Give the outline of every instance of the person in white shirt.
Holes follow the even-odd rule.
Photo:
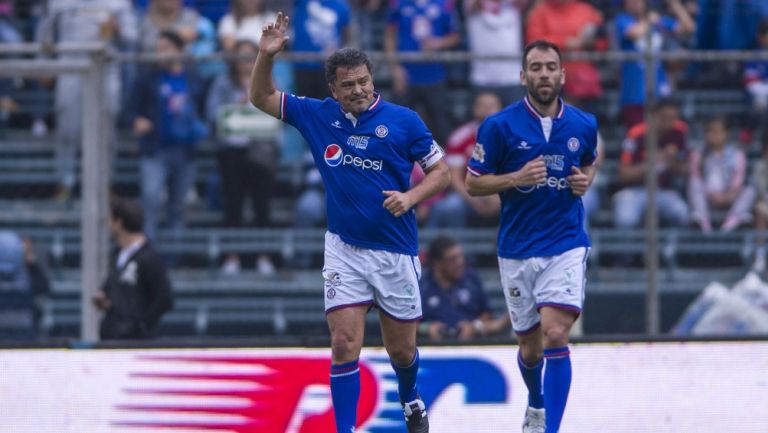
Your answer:
[[[235,46],[236,42],[242,40],[246,40],[258,45],[263,28],[268,22],[274,21],[275,13],[265,11],[263,0],[232,0],[231,5],[231,12],[224,16],[219,24],[218,31],[219,42],[222,48],[227,52],[231,52]]]
[[[471,64],[470,81],[476,95],[487,90],[500,96],[504,107],[525,96],[525,89],[521,84],[518,72],[521,70],[521,56],[523,49],[522,30],[523,32],[522,12],[529,0],[468,0],[465,4],[466,27],[469,49],[472,54],[506,56],[519,56],[513,60],[473,60]]]

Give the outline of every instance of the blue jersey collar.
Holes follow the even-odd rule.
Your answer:
[[[528,112],[535,118],[539,120],[547,116],[542,116],[530,102],[527,95],[523,100],[525,106]],[[558,101],[560,106],[560,109],[556,117],[558,119],[562,118],[564,114],[565,104],[562,97],[558,97]]]

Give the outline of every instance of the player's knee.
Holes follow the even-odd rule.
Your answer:
[[[332,354],[334,361],[338,361],[345,362],[357,359],[360,349],[358,340],[352,333],[344,332],[336,332],[332,337],[331,345],[332,347]]]
[[[520,340],[519,343],[520,356],[525,364],[530,365],[536,364],[543,356],[543,347],[540,341]]]
[[[391,360],[394,364],[403,366],[405,365],[409,365],[413,359],[415,355],[415,345],[405,344],[399,344],[394,346],[386,348]]]
[[[560,323],[553,323],[543,328],[544,340],[544,345],[548,348],[567,346],[569,337],[570,326]]]

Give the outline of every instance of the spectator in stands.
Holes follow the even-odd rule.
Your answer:
[[[38,36],[40,41],[45,44],[68,42],[91,42],[100,41],[107,42],[115,49],[134,44],[137,38],[137,25],[132,5],[129,0],[52,0],[48,5],[47,13],[40,25]],[[83,78],[78,75],[62,75],[57,78],[55,96],[56,132],[57,137],[56,156],[58,176],[61,181],[55,197],[60,200],[68,200],[76,181],[76,158],[81,141],[82,129],[82,88]],[[109,65],[105,81],[105,109],[109,118],[110,125],[114,125],[121,103],[121,81],[119,65],[114,63]],[[78,58],[82,54],[63,54],[58,57]]]
[[[676,18],[660,15],[656,12],[649,9],[647,0],[624,0],[624,11],[615,17],[616,34],[621,50],[641,52],[645,50],[647,43],[647,34],[651,31],[652,47],[653,51],[659,51],[663,48],[665,39],[675,35],[687,35],[695,32],[695,24],[680,0],[667,0],[669,6]],[[623,62],[621,76],[621,94],[620,99],[622,120],[628,129],[643,121],[645,97],[645,83],[644,60]],[[660,96],[668,96],[672,90],[662,63],[658,62],[655,68],[656,80],[657,85],[656,94]]]
[[[464,10],[469,52],[475,55],[490,55],[521,56],[523,50],[522,31],[523,27],[522,14],[529,0],[468,0],[464,5]],[[523,97],[526,89],[521,85],[519,74],[514,72],[521,70],[521,59],[505,60],[471,60],[470,82],[476,94],[487,91],[497,94],[501,99],[502,105],[506,106]]]
[[[233,0],[231,3],[231,11],[226,15],[222,19],[219,23],[218,32],[218,36],[221,47],[227,52],[233,51],[237,42],[246,40],[251,42],[257,46],[261,36],[262,30],[265,24],[274,20],[275,14],[265,10],[263,0]]]
[[[136,203],[116,198],[111,204],[109,226],[112,236],[118,247],[115,256],[110,264],[110,269],[101,291],[93,299],[94,305],[105,313],[100,326],[100,339],[140,339],[152,337],[156,326],[164,313],[172,309],[173,303],[172,288],[165,265],[142,231],[143,220],[141,207]]]
[[[754,46],[754,38],[761,20],[768,18],[768,3],[764,0],[698,0],[698,6],[699,14],[697,18],[697,27],[701,30],[696,33],[696,48],[701,49],[740,50],[749,49]]]
[[[556,44],[563,49],[564,54],[572,52],[589,51],[597,48],[598,33],[603,24],[603,17],[600,11],[588,3],[580,0],[544,0],[533,7],[528,16],[526,26],[526,43],[545,39]],[[576,105],[582,106],[601,96],[603,92],[599,70],[590,61],[580,60],[562,62],[567,75],[563,90],[568,99]]]
[[[294,210],[294,222],[293,227],[296,229],[302,229],[322,227],[326,224],[326,201],[325,190],[319,170],[315,166],[311,155],[308,151],[305,155],[305,166],[304,183],[302,191],[296,202]],[[304,269],[309,268],[313,266],[313,258],[312,254],[304,249],[304,245],[297,244],[292,257],[292,266]]]
[[[658,174],[658,188],[656,195],[658,211],[662,221],[674,226],[686,226],[690,220],[689,211],[685,200],[680,192],[687,179],[688,173],[688,149],[687,144],[688,126],[680,118],[680,111],[676,102],[670,99],[663,99],[659,102],[657,111],[658,147],[656,161],[647,161],[645,143],[647,128],[646,123],[640,123],[629,130],[624,141],[618,173],[618,179],[622,189],[614,195],[614,222],[617,228],[631,228],[638,227],[644,219],[648,196],[644,186],[646,171],[653,170]]]
[[[210,124],[217,125],[216,136],[219,147],[217,152],[224,210],[224,225],[231,228],[242,227],[243,203],[248,196],[254,211],[254,227],[270,227],[269,210],[278,158],[277,137],[279,130],[279,121],[254,108],[248,101],[251,73],[258,46],[250,40],[240,40],[232,47],[233,53],[241,57],[231,61],[229,73],[218,76],[210,87],[206,105],[206,113]],[[240,260],[236,254],[229,254],[222,270],[231,275],[240,271]],[[258,269],[263,274],[271,274],[275,271],[268,256],[262,254],[258,260]]]
[[[296,52],[323,54],[327,55],[339,48],[348,45],[351,41],[350,17],[351,10],[347,0],[295,0],[293,14],[290,19],[294,26],[294,35],[292,39],[292,50]],[[329,96],[328,84],[325,79],[322,61],[301,61],[294,63],[294,81],[297,94],[313,98],[323,99]]]
[[[760,272],[764,272],[766,268],[766,248],[765,243],[766,231],[768,228],[768,134],[763,137],[761,158],[755,163],[752,175],[751,184],[755,191],[756,195],[755,215],[756,245],[755,260],[753,266],[753,270]]]
[[[200,20],[200,15],[193,9],[184,6],[182,0],[151,0],[146,13],[140,23],[139,40],[139,47],[142,52],[155,52],[157,38],[161,32],[171,30],[181,37],[185,46],[194,43],[198,38],[198,27]]]
[[[748,143],[752,141],[754,131],[762,126],[764,136],[768,134],[768,129],[764,126],[768,120],[768,60],[755,60],[747,63],[744,72],[744,83],[748,94],[752,102],[753,112],[748,121],[747,127],[742,133],[742,141]],[[768,18],[760,23],[756,37],[758,44],[758,52],[764,53],[768,53]]]
[[[510,323],[508,315],[504,314],[494,319],[480,275],[466,265],[466,260],[461,246],[456,239],[446,236],[440,236],[431,242],[428,249],[428,266],[425,270],[420,281],[420,287],[424,320],[420,326],[420,332],[434,341],[450,338],[465,340],[496,334],[508,328]]]
[[[380,49],[381,40],[376,33],[377,28],[376,23],[380,22],[379,15],[383,13],[382,0],[351,0],[350,4],[352,12],[352,38],[359,47],[364,50],[373,50]]]
[[[745,184],[747,169],[747,160],[745,152],[736,145],[729,143],[729,131],[724,117],[716,116],[707,121],[705,127],[705,148],[692,151],[690,167],[689,198],[692,210],[691,219],[697,223],[704,233],[710,233],[712,229],[712,221],[709,209],[714,208],[728,211],[721,227],[722,231],[729,232],[752,219],[751,210],[754,203],[754,188]]]
[[[459,24],[454,4],[451,0],[393,0],[389,7],[384,44],[386,52],[393,56],[396,52],[420,52],[426,55],[455,48],[460,42]],[[410,107],[415,107],[439,143],[445,143],[449,126],[449,105],[446,96],[446,87],[447,71],[442,63],[400,63],[392,61],[391,66],[392,71],[393,89],[400,104]]]
[[[22,238],[16,232],[3,229],[0,233],[0,339],[32,339],[37,336],[39,319],[41,314],[40,301],[49,293],[49,283],[46,273],[38,263],[28,240]]]
[[[202,104],[203,88],[193,71],[187,70],[183,61],[169,60],[161,63],[144,73],[137,81],[135,89],[135,101],[133,131],[140,141],[140,154],[141,194],[144,210],[145,232],[150,239],[157,240],[157,231],[163,200],[163,194],[166,184],[168,184],[166,221],[176,234],[184,227],[184,200],[194,181],[193,152],[197,143],[207,135],[207,128],[202,119]],[[156,54],[177,55],[184,51],[184,41],[179,35],[171,31],[162,31],[157,39]]]
[[[476,95],[473,107],[473,119],[453,131],[446,144],[446,160],[451,170],[451,184],[444,194],[433,202],[426,201],[419,205],[417,212],[427,214],[426,227],[466,227],[469,219],[487,219],[497,217],[500,205],[500,201],[497,195],[478,197],[472,197],[467,193],[464,181],[467,164],[475,148],[477,131],[481,122],[487,117],[501,110],[502,106],[498,96],[489,92],[484,92]],[[426,208],[426,212],[420,208]]]

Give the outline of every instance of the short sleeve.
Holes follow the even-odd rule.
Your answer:
[[[310,124],[310,120],[315,114],[322,102],[316,99],[299,96],[282,92],[280,102],[279,119],[300,130],[301,131]]]
[[[591,120],[590,130],[588,130],[586,147],[581,159],[581,166],[589,166],[594,163],[598,156],[598,131],[597,120],[593,117]]]
[[[473,175],[478,176],[496,173],[501,153],[502,142],[499,132],[499,125],[493,121],[486,120],[481,125],[478,132],[477,141],[471,158],[469,161],[467,169]]]
[[[445,153],[438,143],[434,139],[432,134],[417,114],[412,113],[410,124],[407,128],[408,134],[408,156],[409,160],[416,162],[420,165],[423,170],[427,170],[444,157]]]

